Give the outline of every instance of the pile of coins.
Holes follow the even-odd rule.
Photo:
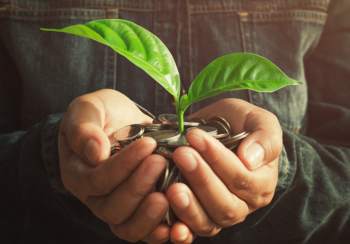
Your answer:
[[[146,114],[150,116],[154,119],[152,124],[134,124],[126,126],[116,131],[111,139],[111,153],[112,155],[117,153],[132,142],[141,137],[151,137],[155,139],[157,143],[157,147],[154,152],[155,153],[163,156],[166,158],[167,162],[166,168],[157,183],[153,191],[161,192],[165,193],[171,184],[179,182],[187,184],[186,180],[181,174],[178,168],[173,161],[173,154],[176,149],[181,146],[190,146],[186,139],[185,135],[182,135],[178,130],[178,118],[176,114],[163,114],[157,117],[157,118],[146,110],[143,110],[139,108]],[[227,148],[236,153],[235,150],[243,139],[250,133],[248,132],[244,132],[237,135],[233,135],[230,125],[224,118],[218,116],[214,116],[207,121],[200,118],[191,118],[193,119],[184,118],[184,123],[185,133],[196,128],[204,130],[222,143]],[[173,225],[177,219],[170,207],[163,218],[163,222]]]

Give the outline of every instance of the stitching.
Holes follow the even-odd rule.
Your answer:
[[[73,0],[73,3],[70,2],[72,1],[67,1],[63,3],[46,5],[47,6],[40,6],[36,5],[35,7],[37,8],[46,9],[54,7],[59,7],[66,6],[70,7],[72,6],[81,5],[82,2],[84,3],[84,6],[90,5],[94,7],[95,6],[103,5],[103,3],[107,3],[112,1],[107,1],[99,3],[101,4],[96,4],[96,2],[95,1],[75,1]],[[123,1],[115,4],[107,5],[107,4],[102,7],[106,8],[108,6],[113,7],[120,5],[118,6],[143,6],[148,7],[151,9],[153,9],[153,4],[141,3],[126,3]],[[27,7],[33,7],[35,6],[31,4],[21,3],[16,1],[12,1],[12,5],[22,6]]]
[[[243,21],[249,22],[258,21],[262,22],[269,21],[274,21],[289,20],[292,18],[290,17],[280,17],[278,18],[262,18],[264,19],[256,18],[252,18],[246,19]],[[324,24],[326,20],[327,19],[320,19],[308,17],[294,16],[293,19],[306,20],[315,20],[313,21],[318,22]]]
[[[186,1],[187,5],[186,7],[187,12],[188,28],[188,35],[189,41],[188,39],[189,53],[189,68],[190,82],[194,81],[193,80],[193,76],[192,61],[192,45],[191,28],[191,16],[190,9],[189,0]]]
[[[260,11],[262,10],[251,9],[243,8],[241,9],[224,9],[208,10],[204,10],[192,11],[191,14],[197,14],[214,13],[229,13],[241,11]],[[326,12],[327,10],[327,8],[325,7],[321,8],[320,7],[320,12]],[[268,12],[280,11],[286,11],[284,10],[279,9],[275,10],[271,10]],[[318,10],[313,10],[316,11]],[[267,12],[269,11],[265,11]]]
[[[0,18],[3,17],[7,17],[11,18],[12,17],[18,19],[22,17],[29,18],[35,18],[39,19],[41,18],[45,19],[49,18],[50,19],[60,17],[78,17],[76,18],[82,17],[86,18],[93,17],[97,17],[104,18],[113,16],[114,12],[118,19],[118,8],[112,9],[106,9],[108,10],[102,9],[77,8],[64,8],[60,9],[42,10],[32,10],[14,9],[0,8],[0,11],[4,11],[5,13],[0,14]],[[56,15],[50,16],[49,15],[56,12]],[[139,10],[141,11],[148,12],[148,10]],[[71,14],[74,13],[74,15]]]
[[[8,17],[10,18],[22,20],[21,19],[44,20],[45,19],[50,19],[59,18],[57,19],[64,18],[71,18],[82,19],[95,18],[99,19],[100,18],[105,18],[106,16],[107,15],[102,15],[86,16],[68,15],[63,15],[65,16],[59,15],[43,17],[41,15],[40,17],[36,16],[25,16],[21,15],[3,14],[5,15],[0,15],[0,18]]]
[[[310,7],[318,8],[324,11],[327,11],[328,1],[323,0],[321,1],[314,0],[310,0],[306,3],[302,3],[282,4],[272,4],[274,3],[268,4],[258,4],[254,3],[240,4],[228,3],[230,4],[207,4],[209,5],[201,4],[195,4],[191,6],[191,11],[194,13],[205,12],[218,11],[218,9],[220,9],[226,11],[236,11],[241,10],[239,11],[250,10],[267,10],[271,11],[276,10],[280,10],[284,8],[288,8],[303,7],[305,8]]]

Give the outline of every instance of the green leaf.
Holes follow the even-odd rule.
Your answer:
[[[124,56],[137,66],[141,68],[158,82],[175,97],[179,100],[180,92],[180,81],[178,69],[170,52],[160,39],[145,29],[129,21],[116,19],[104,19],[89,22],[83,25],[75,25],[60,29],[49,29],[41,28],[45,31],[51,31],[62,32],[90,38],[94,40],[110,47],[118,53]]]
[[[209,97],[214,96],[226,91],[230,91],[246,89],[262,92],[272,92],[288,85],[300,85],[302,83],[289,78],[280,69],[267,59],[255,54],[247,53],[235,53],[220,57],[212,62],[200,72],[191,85],[188,94],[188,99],[185,105],[181,106],[181,110],[185,110],[189,105],[193,103]]]

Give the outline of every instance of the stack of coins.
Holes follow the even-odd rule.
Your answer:
[[[148,114],[154,119],[152,124],[135,124],[126,126],[115,132],[111,139],[111,153],[112,155],[117,153],[136,139],[143,137],[151,137],[157,141],[157,147],[154,152],[155,153],[161,155],[167,160],[167,164],[165,170],[156,184],[153,191],[161,192],[165,193],[171,184],[179,182],[187,184],[186,180],[181,174],[173,160],[173,154],[176,149],[181,146],[190,146],[186,139],[185,135],[182,135],[178,130],[178,119],[176,114],[162,114],[156,118],[152,114]],[[229,123],[223,118],[218,116],[214,116],[207,121],[200,118],[191,118],[193,119],[184,118],[184,123],[185,133],[195,128],[203,130],[218,140],[227,148],[236,153],[235,150],[243,139],[250,133],[248,132],[243,132],[234,136]],[[163,218],[163,221],[168,223],[170,226],[174,224],[177,219],[170,207]]]

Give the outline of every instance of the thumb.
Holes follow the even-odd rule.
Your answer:
[[[91,94],[87,94],[76,99],[71,103],[61,123],[60,130],[60,134],[66,137],[70,148],[86,162],[92,165],[96,165],[110,157],[110,142],[107,136],[103,130],[105,122],[104,120],[105,116],[104,106],[97,96]]]
[[[261,109],[257,109],[257,113],[255,115],[253,109],[249,115],[246,119],[246,130],[251,132],[242,142],[238,148],[237,155],[249,170],[253,170],[261,167],[273,161],[278,158],[282,150],[283,143],[282,142],[282,131],[279,123],[277,119],[273,114],[266,111],[261,113]]]

